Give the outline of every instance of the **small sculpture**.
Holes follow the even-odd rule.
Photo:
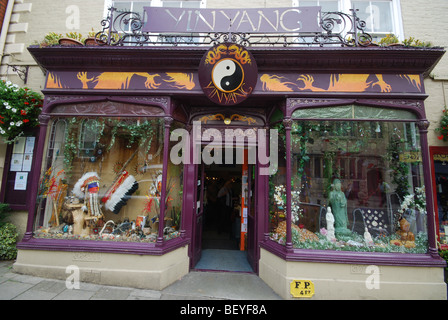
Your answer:
[[[351,231],[347,228],[348,224],[347,205],[347,200],[344,194],[341,189],[341,182],[338,178],[333,181],[333,189],[329,195],[329,205],[331,208],[335,221],[335,231],[336,235],[350,235]]]
[[[327,227],[327,232],[326,237],[328,241],[332,242],[336,241],[335,235],[334,222],[335,221],[330,207],[327,207],[326,219]]]
[[[374,244],[373,240],[370,233],[369,232],[366,226],[365,229],[364,236],[365,244],[368,246],[373,246]]]

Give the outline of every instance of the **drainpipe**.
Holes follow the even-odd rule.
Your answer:
[[[12,13],[14,5],[15,5],[15,0],[9,0],[7,6],[2,27],[2,31],[0,35],[0,66],[2,65],[2,61],[4,56],[4,50],[9,27]]]

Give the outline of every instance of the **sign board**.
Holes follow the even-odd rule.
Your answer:
[[[209,49],[204,55],[200,63],[198,72],[200,85],[203,91],[208,98],[216,104],[225,105],[235,105],[243,101],[248,98],[255,88],[258,78],[258,70],[256,62],[251,53],[242,46],[232,43],[226,43],[217,45]]]
[[[142,31],[152,33],[166,33],[233,32],[256,33],[320,33],[322,30],[319,24],[321,7],[317,6],[313,7],[277,8],[223,9],[176,8],[160,7],[144,7],[146,18]]]
[[[290,292],[293,297],[298,298],[310,298],[314,295],[315,291],[313,282],[309,280],[293,280],[290,284]]]

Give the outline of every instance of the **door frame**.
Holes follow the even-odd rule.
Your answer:
[[[253,217],[248,214],[247,253],[247,258],[254,272],[258,275],[258,270],[260,255],[260,247],[259,243],[263,238],[265,227],[266,211],[268,199],[263,195],[267,193],[267,185],[268,181],[267,176],[260,175],[260,165],[257,158],[257,163],[249,165],[250,169],[254,168],[254,180],[251,173],[249,180],[251,184],[254,183],[253,192],[249,200],[249,204],[253,203],[255,207],[247,209],[254,212]],[[190,174],[185,192],[191,194],[187,197],[193,201],[193,205],[186,211],[190,216],[186,218],[191,231],[186,230],[186,233],[190,235],[191,243],[189,252],[190,260],[190,269],[193,269],[201,257],[202,249],[202,230],[204,191],[205,166],[202,162],[201,164],[190,164],[189,170]],[[201,180],[201,188],[196,187],[200,178]],[[188,191],[193,189],[193,193]],[[198,208],[198,198],[200,202]]]

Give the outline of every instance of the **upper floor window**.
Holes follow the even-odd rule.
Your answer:
[[[349,13],[351,8],[355,8],[358,9],[357,15],[362,20],[366,22],[366,32],[372,35],[372,36],[376,42],[387,34],[394,33],[398,38],[403,38],[401,15],[400,8],[398,0],[376,0],[372,1],[368,0],[293,0],[293,6],[321,6],[323,12],[332,12],[339,11]]]
[[[147,0],[119,0],[117,1],[110,1],[109,6],[111,5],[115,7],[118,11],[130,11],[139,13],[143,14],[143,7],[147,6],[158,7],[188,8],[204,8],[206,1],[204,0],[192,0],[174,1],[152,0],[153,1]]]

